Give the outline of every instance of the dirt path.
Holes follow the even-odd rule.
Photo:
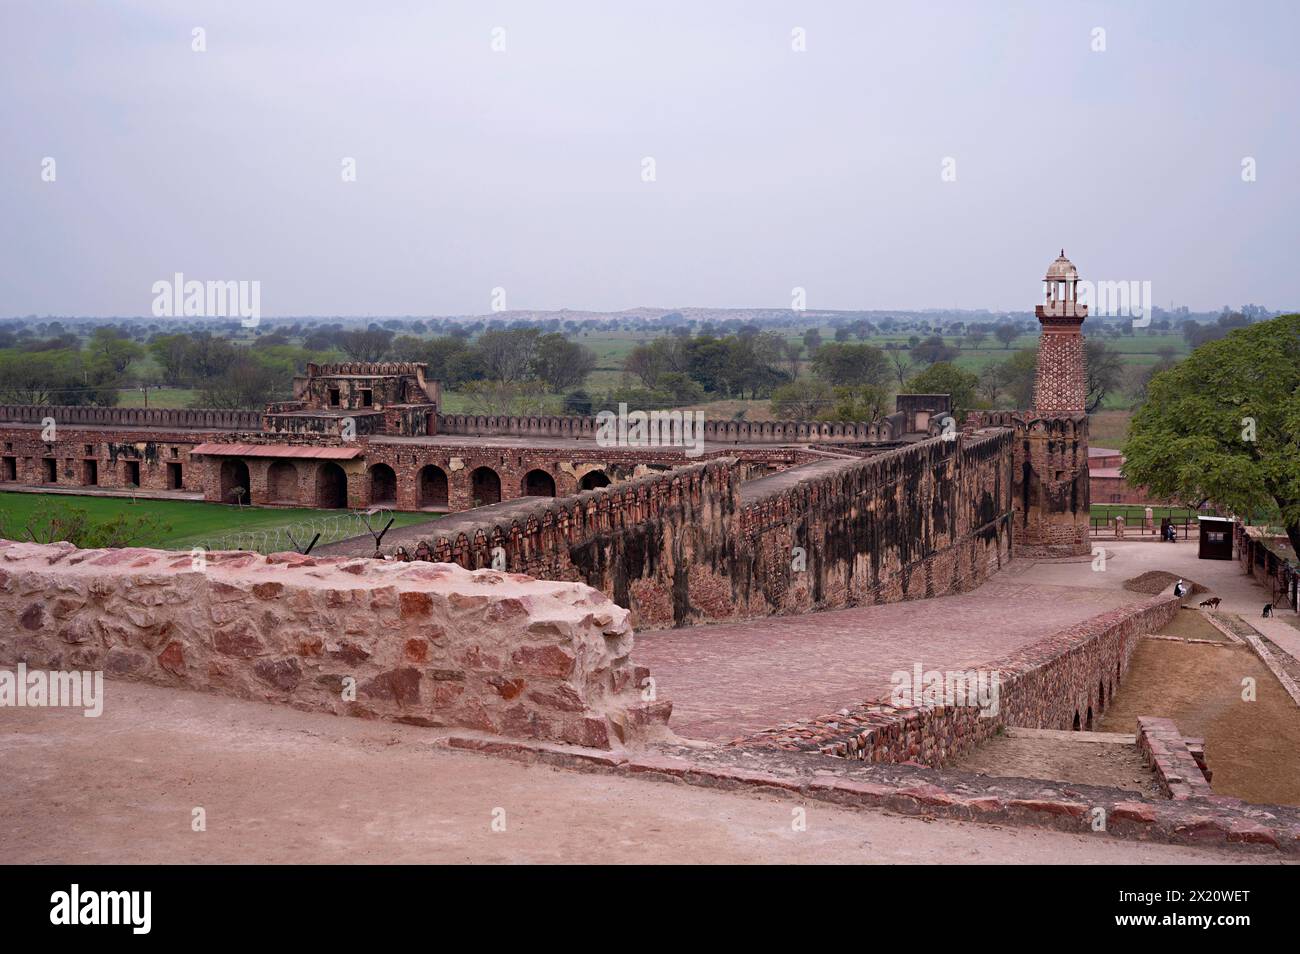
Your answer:
[[[69,710],[0,708],[0,863],[272,862],[297,864],[374,862],[833,863],[837,862],[1044,863],[1270,863],[1277,859],[1205,849],[1127,842],[1111,838],[905,818],[808,802],[806,831],[792,830],[794,801],[649,781],[565,771],[431,748],[429,730],[322,715],[200,693],[110,681],[104,716],[91,720]],[[191,831],[193,808],[205,809],[207,831]],[[505,832],[491,831],[494,809],[504,809]]]
[[[1098,725],[1101,731],[1134,733],[1138,714],[1171,718],[1186,737],[1204,737],[1214,792],[1257,802],[1300,805],[1300,710],[1258,658],[1245,645],[1191,643],[1143,639],[1133,655],[1127,675]],[[1242,701],[1242,680],[1248,677],[1256,681],[1256,702]]]
[[[1160,630],[1160,634],[1227,643],[1231,642],[1226,635],[1206,618],[1199,609],[1191,609],[1183,608],[1170,623]]]
[[[1125,745],[1064,739],[1015,737],[1003,735],[988,740],[972,752],[952,762],[948,767],[954,770],[975,772],[990,776],[1056,780],[1119,788],[1153,798],[1163,797],[1155,776],[1134,744]]]

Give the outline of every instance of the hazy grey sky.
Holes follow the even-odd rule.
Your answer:
[[[264,315],[487,313],[493,287],[505,287],[510,309],[616,309],[635,306],[789,306],[796,285],[816,308],[1031,308],[1044,270],[1062,245],[1087,279],[1152,281],[1157,304],[1300,306],[1300,58],[1300,4],[1293,2],[622,2],[298,2],[79,2],[0,0],[0,314],[148,315],[157,279],[260,280]],[[1258,180],[1242,182],[1242,158],[1254,157]],[[342,159],[356,158],[356,182],[342,181]],[[642,158],[655,158],[657,181],[642,181]],[[956,182],[941,181],[944,157],[955,158]],[[56,181],[42,181],[43,158],[56,159]],[[206,30],[206,53],[192,50],[194,27]],[[793,29],[806,30],[806,52],[792,50]],[[1105,29],[1105,52],[1093,51],[1095,27]],[[504,28],[505,52],[492,50],[496,27]]]

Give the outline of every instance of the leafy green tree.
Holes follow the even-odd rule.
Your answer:
[[[123,375],[132,362],[143,356],[144,349],[120,331],[108,328],[97,328],[92,336],[89,349],[95,360],[100,363],[108,374],[119,376]]]
[[[877,385],[860,385],[858,386],[842,386],[834,389],[834,403],[816,416],[819,420],[852,422],[873,421],[883,416],[888,408],[888,393],[884,387]]]
[[[593,414],[593,401],[588,392],[582,389],[578,389],[571,392],[565,396],[563,406],[564,414],[586,416]]]
[[[975,405],[975,394],[979,379],[974,373],[965,371],[947,362],[938,362],[913,377],[907,383],[908,391],[912,393],[950,394],[953,415],[960,420],[963,415]]]
[[[686,343],[687,374],[707,392],[717,392],[724,387],[725,371],[728,359],[728,349],[725,341],[711,335],[703,334]]]
[[[812,357],[812,367],[815,374],[835,387],[882,386],[890,377],[889,363],[883,351],[876,346],[864,344],[831,343],[821,346]]]
[[[912,357],[919,362],[932,365],[941,362],[950,362],[957,357],[957,350],[947,344],[941,335],[931,335],[912,348]]]
[[[1149,383],[1147,398],[1133,418],[1125,448],[1124,476],[1130,483],[1147,486],[1154,495],[1192,503],[1210,501],[1242,515],[1276,507],[1292,547],[1300,553],[1300,315],[1293,314],[1249,325],[1196,348],[1183,362],[1155,376]]]
[[[533,369],[538,378],[553,392],[559,393],[583,383],[596,365],[596,354],[590,348],[568,341],[561,333],[543,335],[538,341],[533,363]]]
[[[1021,349],[997,366],[1004,393],[1008,397],[1013,408],[1028,410],[1033,405],[1037,363],[1037,349]]]

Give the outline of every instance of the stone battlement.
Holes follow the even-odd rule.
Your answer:
[[[261,429],[261,412],[248,410],[133,408],[86,406],[26,405],[0,404],[0,422],[25,423],[40,425],[45,418],[52,418],[59,426],[72,425],[91,425],[122,428],[150,428],[255,431]]]

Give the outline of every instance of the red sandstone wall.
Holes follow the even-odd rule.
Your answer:
[[[874,442],[895,440],[902,436],[897,427],[904,419],[864,422],[749,421],[715,420],[704,421],[704,438],[707,443],[805,443],[822,440],[868,441]],[[595,416],[529,416],[453,415],[439,414],[437,431],[442,434],[536,437],[594,437],[598,430]]]
[[[507,524],[494,515],[485,515],[481,524],[427,540],[433,560],[474,568],[492,566],[498,547],[506,570],[545,579],[581,580],[611,596],[619,605],[629,607],[635,627],[680,625],[697,619],[722,618],[734,611],[729,580],[712,569],[706,555],[735,541],[732,521],[735,508],[736,461],[725,459],[696,464],[563,498],[536,498]],[[386,543],[385,552],[390,555],[396,546]]]
[[[936,438],[825,470],[809,468],[810,477],[791,483],[798,470],[745,485],[740,527],[747,561],[742,615],[762,615],[935,596],[973,589],[1009,559],[1011,539],[1012,445],[1010,432],[998,431],[948,441]],[[799,569],[799,556],[806,560],[806,569]]]
[[[431,559],[474,567],[491,566],[494,549],[500,547],[506,570],[549,579],[580,579],[632,610],[634,626],[649,628],[930,596],[971,589],[1009,559],[1012,443],[1010,432],[1001,431],[949,441],[932,439],[865,459],[832,460],[740,485],[732,458],[693,465],[566,498],[541,500],[504,524],[499,513],[485,513],[481,525],[458,525],[454,535],[428,539]],[[795,546],[803,548],[803,565],[798,564]]]
[[[0,487],[6,481],[29,484],[52,484],[69,488],[98,487],[117,489],[172,490],[175,470],[167,466],[179,467],[182,490],[195,492],[204,490],[203,475],[198,463],[190,460],[190,449],[215,435],[204,431],[155,429],[145,430],[108,430],[63,422],[56,417],[55,441],[44,441],[39,423],[33,426],[0,426]],[[46,461],[53,461],[55,481],[48,480]],[[133,468],[128,464],[136,464],[139,482],[132,483]],[[86,466],[94,461],[93,476]]]
[[[638,687],[649,674],[631,665],[632,632],[627,612],[586,586],[444,565],[384,563],[343,558],[315,560],[294,554],[211,553],[197,570],[188,554],[142,549],[78,550],[68,544],[40,545],[0,541],[0,664],[47,669],[105,670],[111,676],[202,689],[350,715],[430,726],[455,726],[500,734],[601,747],[661,730],[671,708],[668,702],[643,703]]]
[[[1032,412],[1010,411],[972,412],[962,424],[967,431],[980,427],[1005,427],[1014,430],[1016,437],[1014,452],[1014,552],[1019,556],[1052,558],[1090,553],[1089,519],[1090,493],[1088,450],[1088,420],[1086,415],[1039,416]]]

